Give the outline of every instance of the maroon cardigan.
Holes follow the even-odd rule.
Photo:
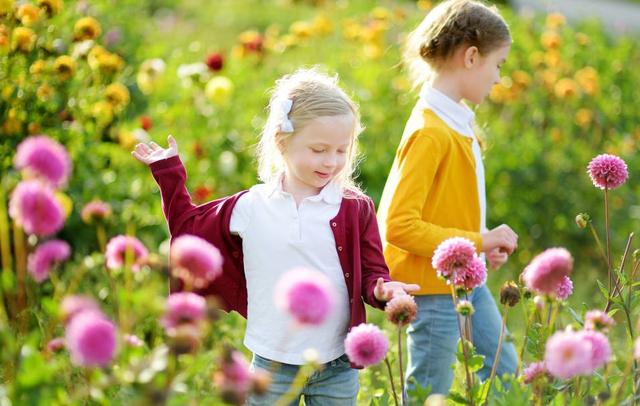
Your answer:
[[[180,159],[176,156],[151,164],[150,168],[154,177],[160,188],[164,213],[167,220],[172,239],[184,234],[196,235],[208,241],[218,248],[224,259],[222,275],[206,287],[196,292],[204,296],[209,295],[217,296],[226,311],[236,311],[246,318],[247,314],[247,292],[243,261],[242,241],[240,237],[230,233],[230,220],[233,208],[244,191],[197,206],[193,204],[185,185],[187,177],[185,169]],[[350,320],[349,329],[366,321],[366,315],[363,300],[372,306],[382,309],[385,304],[374,297],[374,288],[379,277],[390,282],[389,271],[384,259],[374,205],[368,196],[355,195],[348,197],[343,197],[338,214],[330,222],[350,299]],[[171,287],[172,292],[180,290],[180,284],[172,280]]]

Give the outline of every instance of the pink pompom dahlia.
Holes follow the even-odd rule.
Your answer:
[[[85,311],[96,312],[100,312],[100,309],[97,303],[92,299],[86,296],[76,295],[72,295],[64,297],[60,305],[60,317],[63,323],[67,324],[77,315]]]
[[[544,362],[534,362],[527,367],[523,369],[523,378],[525,384],[528,384],[534,381],[538,378],[547,375],[547,370]]]
[[[567,276],[565,276],[563,280],[559,283],[556,289],[556,297],[561,300],[566,300],[573,292],[573,283],[571,279]]]
[[[372,324],[365,324],[363,323],[351,329],[345,340],[345,351],[350,361],[357,365],[364,367],[377,364],[385,358],[389,347],[389,343],[388,339],[378,327]]]
[[[18,145],[16,154],[14,157],[14,165],[16,169],[25,171],[26,178],[36,177],[45,181],[55,187],[63,186],[67,181],[71,171],[71,161],[65,148],[56,141],[44,135],[28,137]]]
[[[527,288],[539,294],[556,294],[558,288],[561,284],[566,283],[565,278],[572,272],[573,264],[573,258],[566,248],[549,248],[534,258],[531,263],[527,266],[523,272],[523,280]]]
[[[321,324],[328,318],[332,311],[335,302],[330,282],[328,278],[320,272],[303,268],[296,268],[282,275],[274,291],[276,305],[282,310],[292,316],[296,322],[302,325],[317,325]]]
[[[200,289],[205,287],[222,273],[222,269],[223,259],[218,249],[207,241],[199,237],[191,235],[182,235],[174,240],[171,245],[170,260],[173,275],[189,283],[196,288]]]
[[[81,212],[81,218],[85,223],[90,224],[99,221],[103,221],[110,217],[112,212],[111,206],[109,204],[99,200],[95,200],[86,204],[83,208]]]
[[[47,279],[52,266],[65,261],[69,258],[71,250],[69,245],[67,242],[60,240],[50,240],[38,246],[34,252],[28,256],[27,268],[29,273],[37,283],[40,283]]]
[[[66,343],[70,353],[72,362],[77,365],[88,367],[97,366],[105,366],[110,363],[114,356],[116,347],[116,326],[101,313],[85,311],[75,316],[67,326],[66,333]]]
[[[174,328],[179,325],[184,323],[197,324],[205,318],[206,312],[206,300],[201,296],[191,292],[172,293],[168,299],[165,314],[162,320],[163,326],[167,329]]]
[[[62,206],[55,196],[54,191],[39,181],[23,181],[17,185],[12,194],[9,204],[9,214],[11,218],[23,227],[26,233],[33,234],[43,237],[54,234],[62,228],[64,221],[64,211]]]
[[[590,358],[591,364],[591,373],[596,369],[600,368],[606,364],[611,358],[612,352],[609,341],[605,335],[598,331],[584,330],[578,333],[582,339],[589,342],[591,345],[591,354]]]
[[[589,330],[600,331],[604,333],[607,333],[609,329],[615,325],[615,321],[606,313],[600,310],[591,310],[586,312],[585,316],[584,329]]]
[[[116,269],[124,266],[127,259],[127,255],[131,255],[131,263],[132,271],[136,272],[139,271],[140,267],[148,258],[148,251],[144,245],[136,237],[121,235],[114,237],[108,242],[105,250],[106,264],[107,268],[112,269]]]
[[[592,159],[588,165],[587,171],[593,183],[598,188],[603,189],[615,189],[624,183],[628,177],[628,173],[627,166],[624,160],[614,155],[606,154],[601,154]]]
[[[443,241],[435,250],[432,259],[432,267],[437,270],[439,276],[445,279],[449,279],[458,268],[466,267],[473,259],[476,254],[475,247],[472,241],[461,237],[454,237]]]
[[[560,331],[551,336],[546,343],[544,362],[550,374],[557,378],[565,380],[580,375],[588,375],[593,372],[592,351],[592,345],[590,341],[585,339],[582,335],[573,331]]]

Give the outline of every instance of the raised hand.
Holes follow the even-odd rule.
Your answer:
[[[489,265],[490,269],[494,269],[496,270],[500,268],[503,264],[507,262],[508,258],[508,254],[504,251],[499,248],[494,248],[486,254],[487,261]]]
[[[487,232],[482,234],[482,251],[487,253],[492,251],[493,249],[498,248],[502,251],[510,255],[517,247],[518,236],[507,224],[503,224]]]
[[[420,286],[416,284],[407,284],[400,282],[396,281],[384,282],[383,278],[378,278],[376,285],[374,289],[374,295],[377,300],[382,301],[388,301],[397,295],[406,294],[410,294],[416,292],[420,289]]]
[[[178,147],[176,142],[172,135],[168,135],[167,139],[169,147],[165,149],[161,147],[153,141],[148,143],[140,143],[136,145],[134,151],[132,151],[132,155],[138,160],[146,165],[178,155]]]

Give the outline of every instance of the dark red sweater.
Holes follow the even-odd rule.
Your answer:
[[[234,310],[247,317],[247,293],[243,262],[242,241],[240,237],[230,233],[230,221],[233,208],[244,191],[197,206],[193,204],[185,185],[187,177],[185,169],[178,156],[150,164],[153,176],[160,187],[164,213],[167,220],[172,239],[184,234],[196,235],[208,241],[218,248],[224,259],[223,272],[212,284],[196,292],[202,295],[214,295],[220,299],[226,312]],[[355,195],[343,197],[338,214],[330,222],[350,299],[351,318],[349,328],[364,322],[366,315],[363,301],[377,308],[383,308],[385,303],[375,300],[374,289],[377,280],[380,276],[386,281],[390,280],[388,269],[384,260],[373,201],[365,195]],[[180,284],[172,280],[171,287],[172,292],[180,290]]]

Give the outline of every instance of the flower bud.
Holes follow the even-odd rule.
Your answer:
[[[456,306],[456,311],[461,315],[466,317],[471,316],[474,312],[474,308],[471,302],[470,302],[466,300],[460,300]]]
[[[590,220],[590,216],[586,213],[581,213],[576,216],[575,220],[578,227],[582,229],[586,228]]]
[[[516,283],[512,281],[506,281],[503,285],[500,291],[500,303],[507,306],[512,307],[516,305],[520,300],[521,295],[518,287]]]

